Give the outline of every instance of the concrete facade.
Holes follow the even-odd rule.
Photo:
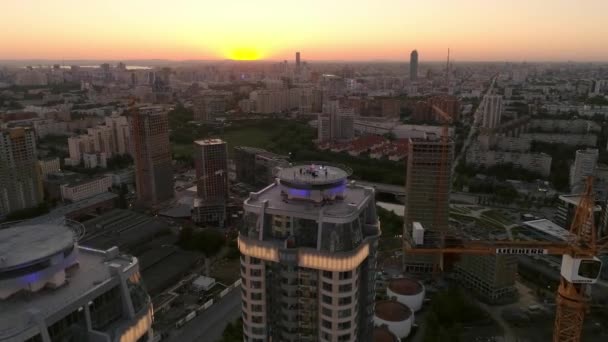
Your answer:
[[[33,129],[27,128],[14,128],[0,131],[0,216],[6,215],[17,210],[35,207],[43,201],[43,194],[42,181],[38,164],[35,133]]]
[[[347,173],[338,167],[313,165],[295,165],[281,170],[275,183],[258,192],[251,194],[244,204],[244,223],[239,235],[239,248],[241,252],[241,268],[243,312],[244,341],[316,341],[329,342],[370,340],[373,329],[373,309],[377,239],[380,233],[375,209],[374,189],[347,183]]]
[[[168,116],[166,110],[160,106],[140,107],[135,114],[129,118],[129,122],[134,154],[137,195],[139,203],[145,206],[153,206],[174,198],[172,160],[169,137]]]

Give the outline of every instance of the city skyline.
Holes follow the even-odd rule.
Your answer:
[[[295,6],[275,6],[270,2],[264,7],[244,1],[234,1],[210,4],[186,0],[173,2],[171,6],[160,3],[133,1],[126,3],[115,1],[91,2],[85,6],[70,0],[62,0],[42,5],[34,1],[13,1],[3,4],[3,13],[10,14],[0,20],[0,29],[5,33],[0,38],[0,60],[38,59],[61,60],[88,59],[139,59],[206,60],[241,59],[293,60],[294,52],[301,51],[303,61],[335,60],[354,61],[385,60],[407,60],[409,52],[416,48],[422,61],[444,60],[448,46],[455,61],[605,61],[608,54],[608,45],[600,43],[608,31],[602,24],[602,14],[608,10],[608,2],[596,0],[580,4],[565,0],[528,2],[520,0],[502,3],[474,0],[453,2],[433,1],[422,3],[411,1],[351,1],[347,9],[341,1],[331,3],[315,1]]]

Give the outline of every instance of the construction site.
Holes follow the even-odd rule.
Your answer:
[[[450,189],[454,148],[447,129],[452,120],[440,107],[432,106],[433,111],[442,119],[444,126],[442,135],[410,142],[407,171],[403,248],[384,250],[380,262],[382,270],[377,290],[378,297],[391,299],[400,298],[390,291],[392,279],[406,276],[419,280],[426,290],[425,303],[430,302],[429,309],[425,305],[416,316],[414,326],[419,326],[422,331],[410,337],[414,341],[445,341],[441,334],[458,334],[461,338],[449,340],[484,341],[548,341],[559,342],[604,341],[608,338],[607,317],[608,283],[600,278],[602,267],[601,257],[608,252],[608,237],[599,234],[594,221],[595,202],[592,176],[588,178],[573,216],[569,229],[564,229],[545,219],[530,220],[520,225],[511,222],[508,214],[478,206],[450,204]],[[446,316],[441,322],[440,332],[429,332],[435,320],[448,312],[437,307],[454,305],[479,314],[475,321]],[[459,299],[446,299],[446,292]],[[472,329],[476,332],[472,336],[466,332]]]

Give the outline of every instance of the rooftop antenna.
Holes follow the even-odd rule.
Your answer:
[[[446,74],[445,78],[446,84],[446,91],[450,92],[449,91],[449,81],[450,63],[450,48],[448,48],[447,56],[446,69]]]

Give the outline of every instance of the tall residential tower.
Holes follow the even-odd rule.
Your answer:
[[[40,173],[38,167],[36,144],[36,140],[34,130],[29,128],[14,128],[0,131],[0,217],[15,211],[28,208],[35,207],[43,201],[43,193]]]
[[[373,188],[356,185],[346,180],[349,173],[345,168],[335,166],[302,164],[280,169],[275,182],[264,189],[251,195],[244,203],[244,222],[238,238],[241,260],[243,333],[245,341],[296,341],[307,342],[370,341],[373,329],[373,318],[376,254],[380,228],[376,212]]]
[[[129,118],[136,171],[137,200],[140,204],[146,206],[154,206],[162,202],[172,199],[174,195],[173,186],[173,180],[172,161],[169,137],[168,116],[166,110],[160,106],[139,107]]]
[[[226,143],[220,139],[207,139],[194,141],[195,149],[195,166],[196,170],[197,198],[195,199],[193,211],[193,220],[198,223],[215,223],[222,227],[226,217],[226,206],[229,194],[228,189],[228,156]]]
[[[448,229],[448,223],[449,195],[451,187],[451,171],[453,159],[454,142],[450,139],[446,140],[433,134],[429,134],[424,138],[418,138],[410,139],[408,155],[406,181],[406,199],[404,217],[404,237],[411,237],[414,229],[414,223],[419,223],[424,230],[426,236],[432,237],[433,234],[437,234]],[[405,270],[413,273],[430,272],[437,262],[435,256],[427,256],[411,255],[404,258]]]

